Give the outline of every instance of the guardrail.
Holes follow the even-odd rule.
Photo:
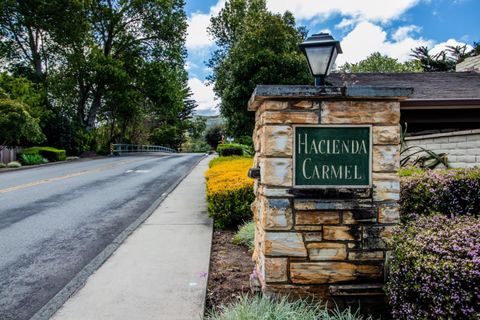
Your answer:
[[[167,147],[152,145],[145,145],[123,144],[111,144],[110,147],[110,151],[111,155],[119,155],[123,153],[129,153],[152,152],[158,152],[175,153],[177,152],[173,149]]]

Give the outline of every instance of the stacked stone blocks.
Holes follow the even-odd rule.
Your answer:
[[[253,137],[256,151],[254,165],[260,168],[260,177],[255,184],[256,199],[252,206],[256,227],[254,260],[263,290],[268,293],[278,292],[301,296],[310,295],[329,300],[335,293],[346,294],[341,288],[357,288],[362,295],[378,295],[378,287],[384,282],[384,267],[387,250],[387,242],[391,235],[392,228],[399,220],[398,203],[400,186],[397,171],[399,167],[400,117],[399,100],[343,100],[312,98],[308,99],[263,100],[256,110],[256,125]],[[293,191],[293,126],[304,124],[372,124],[373,146],[373,189],[336,190],[333,197],[328,191],[313,193],[316,195],[297,195]]]

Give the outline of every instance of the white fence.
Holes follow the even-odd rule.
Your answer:
[[[462,168],[480,166],[480,129],[473,130],[468,130],[452,132],[409,137],[405,138],[407,146],[419,146],[433,151],[437,153],[446,153],[448,158],[449,164],[452,168]]]
[[[24,148],[19,147],[13,148],[3,148],[1,145],[0,148],[0,162],[6,164],[17,159],[17,152],[21,151]]]

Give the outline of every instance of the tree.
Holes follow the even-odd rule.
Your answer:
[[[338,69],[343,72],[354,73],[375,73],[373,72],[382,73],[412,72],[419,72],[423,71],[418,61],[408,61],[401,63],[397,59],[389,57],[378,52],[374,52],[365,59],[360,61],[357,63],[346,63]]]
[[[208,129],[207,130],[205,135],[205,139],[208,144],[215,150],[222,139],[222,137],[224,134],[224,128],[221,126],[215,126]]]
[[[417,60],[420,64],[422,68],[425,72],[437,72],[454,71],[457,61],[448,56],[446,52],[442,50],[442,51],[436,54],[432,55],[430,53],[430,49],[425,46],[421,46],[413,49],[412,50],[411,56]]]
[[[296,28],[294,16],[288,12],[281,15],[268,12],[264,0],[231,0],[226,2],[225,8],[221,10],[218,16],[212,17],[209,31],[219,47],[208,62],[214,73],[208,78],[214,85],[214,90],[217,96],[221,98],[220,110],[222,115],[226,118],[228,133],[235,137],[247,135],[251,136],[254,125],[254,114],[247,111],[247,102],[256,85],[261,84],[308,84],[313,82],[308,70],[306,60],[298,48],[298,44],[302,42],[306,35],[305,28]]]
[[[18,146],[23,143],[41,143],[45,138],[38,124],[39,120],[32,117],[28,111],[26,106],[19,101],[6,98],[3,92],[3,96],[0,100],[0,148]]]

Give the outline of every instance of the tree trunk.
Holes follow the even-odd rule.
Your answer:
[[[86,125],[86,130],[88,131],[92,130],[95,126],[95,124],[96,116],[99,110],[101,105],[102,93],[103,89],[99,88],[95,91],[91,107],[88,113],[88,117]]]

